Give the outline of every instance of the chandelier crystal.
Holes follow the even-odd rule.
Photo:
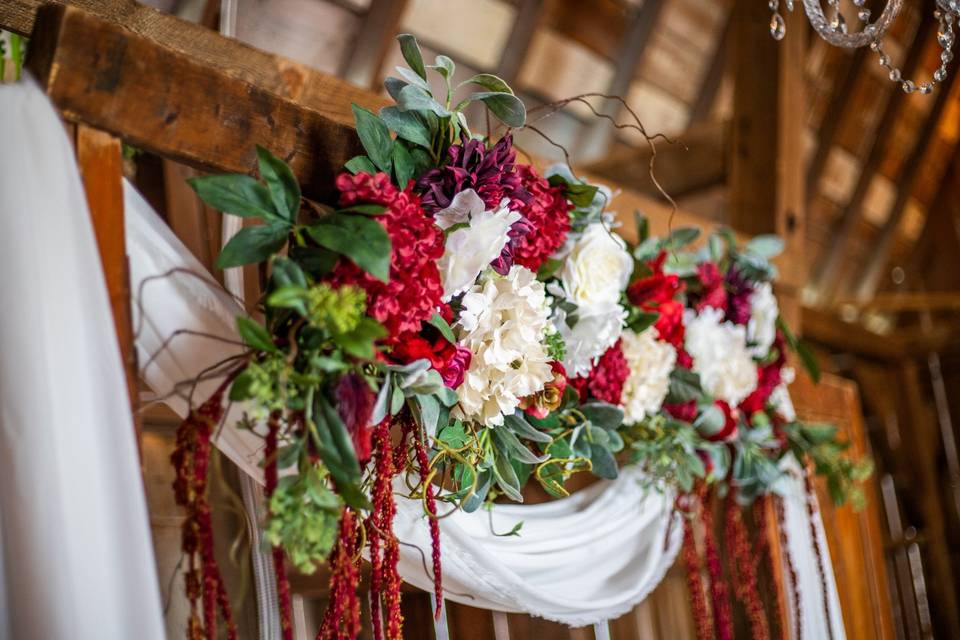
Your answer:
[[[862,27],[857,30],[850,30],[840,6],[841,0],[826,0],[826,14],[821,0],[801,0],[807,17],[816,33],[831,45],[847,48],[857,48],[867,46],[878,55],[879,62],[887,71],[891,81],[898,83],[905,93],[931,94],[935,85],[947,78],[947,66],[953,58],[952,48],[955,43],[954,24],[960,17],[960,0],[937,0],[934,15],[939,24],[937,40],[941,49],[940,64],[930,80],[919,82],[904,78],[901,69],[893,65],[889,56],[883,49],[882,39],[901,11],[904,0],[888,0],[878,18],[871,22],[872,12],[866,6],[866,0],[849,0],[856,9],[856,16]],[[768,5],[773,14],[770,23],[770,31],[773,38],[778,41],[784,38],[786,31],[785,21],[780,11],[781,0],[769,0]],[[793,12],[794,0],[783,0],[786,11]]]

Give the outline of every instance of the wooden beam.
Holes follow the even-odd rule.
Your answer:
[[[688,126],[704,121],[709,120],[718,93],[727,69],[728,54],[730,47],[730,38],[732,21],[729,14],[727,14],[706,69],[703,73],[695,101],[691,107],[688,122]]]
[[[890,83],[890,94],[875,132],[853,193],[842,214],[840,221],[834,225],[833,239],[828,249],[827,254],[813,274],[812,283],[820,301],[826,303],[833,297],[838,285],[838,278],[847,243],[853,236],[861,216],[863,203],[874,178],[879,170],[887,151],[895,124],[906,101],[906,96],[897,83]],[[930,12],[924,11],[902,68],[904,78],[914,76],[920,65],[924,48],[935,23]]]
[[[248,173],[256,168],[255,144],[262,144],[284,158],[295,172],[307,196],[320,199],[332,193],[334,176],[341,170],[344,162],[362,150],[351,127],[227,74],[77,8],[52,5],[41,7],[26,64],[67,120],[83,122],[112,133],[145,150],[200,169]],[[206,39],[229,40],[205,31]],[[330,96],[333,103],[347,96]]]
[[[626,96],[632,83],[653,29],[657,22],[661,10],[665,4],[664,0],[645,0],[642,6],[635,11],[615,57],[616,70],[605,93],[616,96]],[[588,127],[579,145],[578,154],[588,161],[599,156],[608,148],[610,141],[614,138],[616,130],[606,118],[600,117]],[[604,115],[614,119],[622,111],[619,101],[605,100],[597,110]]]
[[[806,280],[805,247],[805,213],[803,153],[803,127],[798,124],[805,121],[804,61],[806,45],[804,24],[806,20],[800,11],[786,14],[788,37],[781,42],[774,41],[767,30],[757,26],[769,22],[769,10],[765,4],[749,0],[735,0],[733,4],[730,60],[735,84],[728,181],[731,226],[747,234],[778,233],[785,241],[785,254],[780,282],[783,291],[798,291]]]
[[[855,297],[860,300],[865,300],[874,295],[888,261],[893,242],[912,194],[930,144],[940,127],[943,114],[950,101],[956,99],[952,89],[957,73],[955,68],[939,87],[934,103],[914,141],[910,154],[901,166],[901,174],[895,182],[897,186],[897,197],[871,249],[867,259],[855,282]]]
[[[334,123],[352,125],[353,117],[350,105],[355,102],[374,110],[386,104],[385,100],[333,76],[319,72],[297,62],[259,50],[234,39],[223,38],[203,27],[129,0],[49,0],[53,4],[68,4],[85,10],[171,51],[178,52],[196,64],[215,70],[224,76],[251,84],[260,89],[297,102],[316,111]],[[3,0],[0,4],[0,27],[24,35],[31,34],[38,9],[46,0]]]
[[[657,180],[667,193],[674,197],[678,197],[724,183],[726,176],[726,146],[729,128],[728,123],[720,122],[702,122],[695,125],[679,136],[673,145],[657,141],[654,171]],[[589,172],[641,192],[656,197],[660,195],[650,177],[650,164],[652,153],[649,145],[642,144],[638,146],[616,149],[594,163],[583,167]]]
[[[345,61],[340,74],[347,81],[364,88],[375,90],[380,83],[383,65],[389,51],[395,44],[394,37],[397,33],[402,16],[408,5],[407,0],[372,0],[368,9],[360,30],[354,42],[351,53]]]
[[[866,299],[855,297],[836,300],[835,307],[850,305],[864,311],[891,312],[895,313],[927,311],[960,311],[960,292],[950,291],[927,292],[923,291],[902,291],[891,293],[881,293]]]
[[[543,15],[544,4],[543,0],[520,0],[517,6],[517,12],[512,29],[501,54],[496,73],[500,77],[512,85],[517,79],[535,33]]]

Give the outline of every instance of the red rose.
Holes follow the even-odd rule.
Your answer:
[[[727,293],[724,287],[724,279],[716,264],[712,262],[707,262],[698,266],[697,271],[697,275],[703,291],[696,308],[699,311],[708,306],[726,312],[728,302],[727,297]]]
[[[647,267],[652,271],[651,275],[637,280],[629,286],[626,293],[630,302],[636,306],[646,310],[652,310],[657,306],[673,300],[675,296],[683,290],[684,286],[677,274],[665,274],[662,268],[667,255],[665,251],[661,251],[655,259],[647,263]]]
[[[729,404],[722,400],[716,400],[714,404],[723,412],[724,420],[724,424],[720,431],[716,433],[703,436],[707,440],[717,442],[729,440],[735,438],[738,432],[738,420],[739,414],[736,409],[731,408]]]
[[[774,389],[782,383],[782,369],[786,362],[784,338],[778,331],[773,347],[779,352],[777,359],[765,365],[758,367],[758,383],[756,389],[745,399],[739,405],[740,410],[748,417],[755,413],[764,409]]]
[[[472,354],[467,348],[452,344],[448,341],[433,326],[424,330],[426,337],[420,333],[410,332],[402,334],[390,343],[392,347],[388,357],[393,363],[406,364],[421,359],[427,359],[433,368],[439,372],[446,387],[455,389],[461,385],[472,358]]]

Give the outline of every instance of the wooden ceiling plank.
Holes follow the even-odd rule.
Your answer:
[[[641,61],[666,0],[645,0],[642,6],[635,12],[615,57],[616,70],[606,91],[608,95],[626,97],[634,80]],[[606,151],[615,135],[615,129],[610,121],[601,116],[587,128],[578,149],[578,154],[588,161],[597,157]],[[621,111],[620,103],[613,100],[606,100],[597,111],[611,118],[615,118]]]
[[[339,74],[348,82],[367,89],[376,90],[381,78],[382,69],[389,50],[394,46],[394,37],[397,33],[402,16],[408,5],[408,0],[372,0],[359,32],[353,44],[351,53],[345,60]]]
[[[853,193],[834,228],[833,239],[827,250],[827,254],[813,274],[812,283],[822,304],[832,299],[838,285],[846,245],[853,236],[862,215],[863,204],[871,184],[878,172],[892,137],[894,127],[906,102],[906,96],[897,83],[890,83],[890,94],[875,132]],[[915,76],[922,60],[924,48],[935,24],[930,12],[924,11],[902,68],[904,78]]]
[[[952,89],[957,73],[954,69],[938,88],[935,101],[925,120],[908,157],[902,165],[901,174],[895,182],[897,186],[897,197],[884,224],[870,250],[868,258],[857,276],[855,287],[855,297],[860,300],[865,300],[875,293],[888,260],[896,233],[913,192],[915,184],[924,165],[924,159],[929,146],[941,124],[943,115],[950,100],[955,99]]]
[[[696,99],[691,108],[688,121],[689,126],[709,119],[726,71],[732,22],[728,13],[717,40],[707,68],[702,77],[697,93]]]
[[[503,50],[497,69],[496,74],[506,81],[508,85],[513,85],[519,76],[520,70],[528,52],[535,33],[543,17],[544,0],[520,0],[515,21]]]

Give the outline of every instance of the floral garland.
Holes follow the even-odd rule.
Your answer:
[[[202,598],[204,616],[192,608],[190,638],[215,638],[217,605],[232,631],[229,606],[213,557],[205,476],[211,430],[223,414],[223,392],[246,408],[242,425],[264,436],[269,513],[263,530],[275,553],[284,638],[293,634],[283,557],[304,573],[331,564],[331,600],[318,637],[353,638],[360,629],[359,589],[361,550],[368,551],[374,637],[401,638],[399,543],[392,531],[394,478],[406,478],[412,497],[422,500],[431,532],[437,611],[442,603],[439,503],[470,512],[503,498],[518,501],[531,477],[553,496],[569,495],[564,485],[575,472],[613,479],[623,464],[642,465],[654,486],[676,488],[679,511],[687,515],[684,550],[700,635],[732,636],[731,615],[708,499],[713,492],[728,495],[727,527],[736,585],[756,635],[767,635],[747,533],[738,506],[775,492],[782,458],[790,452],[825,476],[837,502],[852,494],[867,468],[844,457],[832,427],[797,422],[785,390],[794,373],[785,363],[789,347],[817,374],[806,351],[781,321],[771,286],[779,240],[763,235],[740,247],[728,231],[711,236],[700,250],[687,250],[699,232],[680,228],[665,238],[648,237],[645,220],[638,218],[639,243],[632,248],[614,232],[609,190],[576,177],[567,166],[552,167],[543,174],[517,161],[509,129],[524,126],[525,106],[499,77],[481,73],[453,87],[454,62],[442,55],[427,67],[412,36],[399,37],[407,67],[385,83],[396,104],[376,114],[355,106],[357,133],[367,154],[351,159],[337,178],[336,204],[305,200],[289,167],[258,146],[260,180],[241,174],[193,178],[190,184],[206,203],[229,214],[260,219],[262,224],[245,228],[225,246],[217,262],[219,269],[259,263],[268,275],[259,309],[264,320],[238,317],[238,331],[249,349],[218,392],[184,421],[177,438],[178,500],[192,511],[184,530],[184,549],[192,557],[187,589],[193,603]],[[462,111],[477,100],[509,128],[499,141],[472,134]],[[692,520],[700,515],[711,587],[703,587]],[[438,100],[427,81],[428,68],[440,76],[447,89]],[[480,89],[456,104],[453,97],[467,86]]]

